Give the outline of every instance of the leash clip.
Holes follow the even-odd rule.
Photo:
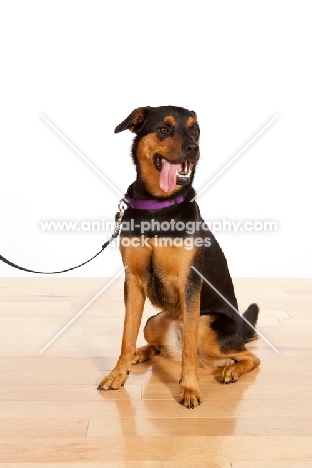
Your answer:
[[[121,199],[118,204],[118,210],[116,214],[116,226],[113,235],[113,237],[117,237],[119,233],[122,219],[123,218],[126,207],[127,207],[124,202],[124,199]]]
[[[119,201],[118,206],[118,211],[121,212],[122,212],[122,215],[127,207],[126,203],[125,202],[124,198],[123,198]]]

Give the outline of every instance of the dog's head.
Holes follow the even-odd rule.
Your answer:
[[[180,107],[170,106],[163,106],[159,107],[143,107],[136,109],[121,123],[115,128],[115,134],[128,129],[136,134],[132,149],[132,156],[137,169],[138,177],[150,194],[159,197],[167,197],[179,191],[182,187],[191,183],[194,176],[195,166],[199,158],[199,135],[200,131],[195,112]]]

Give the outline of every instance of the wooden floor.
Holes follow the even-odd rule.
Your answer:
[[[235,279],[236,294],[242,311],[250,302],[258,302],[261,310],[258,328],[278,350],[278,355],[261,339],[249,345],[261,359],[261,366],[232,385],[219,385],[220,370],[198,370],[204,404],[191,411],[177,404],[180,366],[156,355],[152,361],[134,367],[125,387],[118,391],[96,392],[97,383],[113,368],[119,352],[123,320],[123,279],[118,279],[40,355],[39,351],[108,283],[109,279],[53,278],[3,279],[0,285],[0,467],[74,467],[78,468],[127,467],[168,467],[277,468],[312,467],[312,279]],[[156,311],[147,303],[143,321]],[[140,331],[139,344],[145,344]]]

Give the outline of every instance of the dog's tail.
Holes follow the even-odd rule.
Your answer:
[[[251,304],[243,314],[243,317],[250,323],[247,323],[244,319],[243,322],[243,331],[242,329],[244,341],[247,342],[257,339],[257,334],[255,330],[248,324],[251,324],[254,328],[256,324],[258,319],[259,312],[259,308],[257,304],[253,303],[254,304]]]

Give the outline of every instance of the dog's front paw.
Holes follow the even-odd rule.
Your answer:
[[[180,388],[179,403],[187,408],[191,408],[194,409],[196,405],[200,405],[202,401],[199,388],[192,388],[186,387],[181,384]]]
[[[116,390],[123,386],[127,379],[129,374],[130,374],[130,370],[120,370],[116,367],[110,374],[103,379],[102,380],[97,388],[97,390]]]

